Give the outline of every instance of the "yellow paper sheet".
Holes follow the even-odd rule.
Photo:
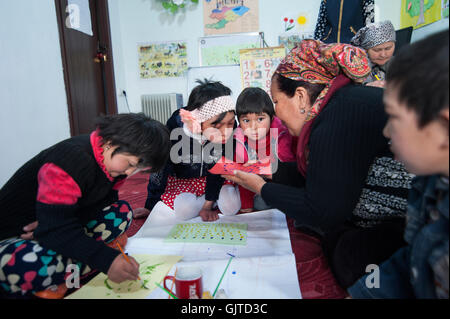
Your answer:
[[[140,265],[139,269],[141,278],[148,289],[142,288],[140,281],[127,281],[117,284],[110,281],[105,274],[101,273],[94,278],[74,293],[66,297],[66,299],[142,299],[149,295],[157,287],[155,282],[160,283],[174,265],[183,258],[182,256],[160,255],[132,255]]]

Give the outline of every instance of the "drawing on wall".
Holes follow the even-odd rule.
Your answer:
[[[200,56],[200,62],[201,66],[206,66],[229,65],[239,64],[239,52],[241,49],[254,48],[259,48],[261,45],[261,37],[259,33],[245,33],[245,34],[214,36],[200,38],[199,42]]]
[[[140,79],[171,77],[178,77],[185,76],[188,67],[187,58],[186,42],[180,42],[168,42],[156,43],[138,44],[139,66]]]
[[[449,18],[449,0],[442,0],[442,18]]]
[[[246,245],[247,235],[247,224],[231,223],[187,223],[185,224],[178,224],[173,227],[165,240],[167,242],[181,243],[186,242],[222,244],[229,245]]]
[[[419,28],[426,25],[437,21],[441,19],[441,7],[442,3],[441,0],[402,0],[401,19],[401,29],[411,26],[415,29]]]
[[[259,7],[258,0],[204,0],[203,6],[204,14],[204,35],[212,35],[233,33],[252,32],[259,31]]]
[[[142,287],[141,281],[132,281],[128,280],[121,283],[115,283],[108,279],[107,274],[100,273],[85,285],[65,299],[142,299],[149,295],[156,287],[155,282],[160,283],[170,270],[178,261],[182,259],[182,256],[168,255],[133,255],[139,265],[140,276],[146,288]]]

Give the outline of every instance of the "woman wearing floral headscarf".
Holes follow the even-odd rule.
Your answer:
[[[394,54],[395,47],[396,35],[394,27],[390,21],[386,20],[381,22],[370,24],[360,29],[355,36],[351,39],[351,43],[366,50],[369,58],[369,64],[371,67],[371,71],[367,78],[363,81],[365,85],[380,87],[384,88],[385,82],[385,77],[388,67],[389,62]]]
[[[296,225],[309,232],[314,231],[321,239],[332,269],[339,283],[345,288],[351,285],[366,269],[367,265],[382,262],[404,244],[402,237],[407,194],[411,177],[400,163],[393,160],[388,143],[382,132],[386,119],[383,106],[381,90],[359,85],[370,71],[366,54],[363,50],[347,44],[326,44],[316,40],[304,40],[280,63],[272,79],[271,91],[276,113],[296,140],[296,162],[293,168],[280,162],[278,171],[274,173],[272,181],[267,181],[256,175],[237,171],[234,175],[225,177],[260,195],[268,205],[279,209],[295,220]]]

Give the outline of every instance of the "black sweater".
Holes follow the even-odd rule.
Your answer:
[[[120,252],[105,245],[86,235],[83,226],[105,207],[118,200],[117,190],[113,190],[114,184],[125,177],[121,176],[111,182],[99,166],[94,156],[90,142],[89,135],[82,135],[61,142],[43,151],[22,166],[0,190],[0,240],[21,235],[24,226],[34,221],[38,220],[38,226],[33,235],[39,243],[46,248],[51,249],[64,256],[86,264],[93,268],[106,273],[114,259]],[[40,169],[45,163],[53,163],[67,173],[78,184],[82,195],[74,205],[50,205],[37,201],[38,183],[37,177]]]
[[[352,85],[348,85],[336,92],[315,120],[311,130],[306,178],[295,172],[287,173],[280,169],[278,175],[274,174],[273,181],[264,185],[261,194],[266,203],[283,211],[286,215],[295,219],[299,223],[325,233],[349,220],[360,226],[370,226],[384,219],[403,218],[406,208],[406,199],[412,176],[407,173],[401,164],[392,160],[392,155],[382,131],[387,120],[382,101],[382,89]],[[294,182],[302,187],[288,186],[285,179],[281,175],[299,179]],[[395,182],[389,181],[391,176]],[[295,181],[286,181],[291,184]]]

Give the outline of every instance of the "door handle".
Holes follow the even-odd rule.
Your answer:
[[[100,52],[98,53],[97,53],[94,59],[95,64],[96,63],[107,62],[107,54],[105,54]]]

